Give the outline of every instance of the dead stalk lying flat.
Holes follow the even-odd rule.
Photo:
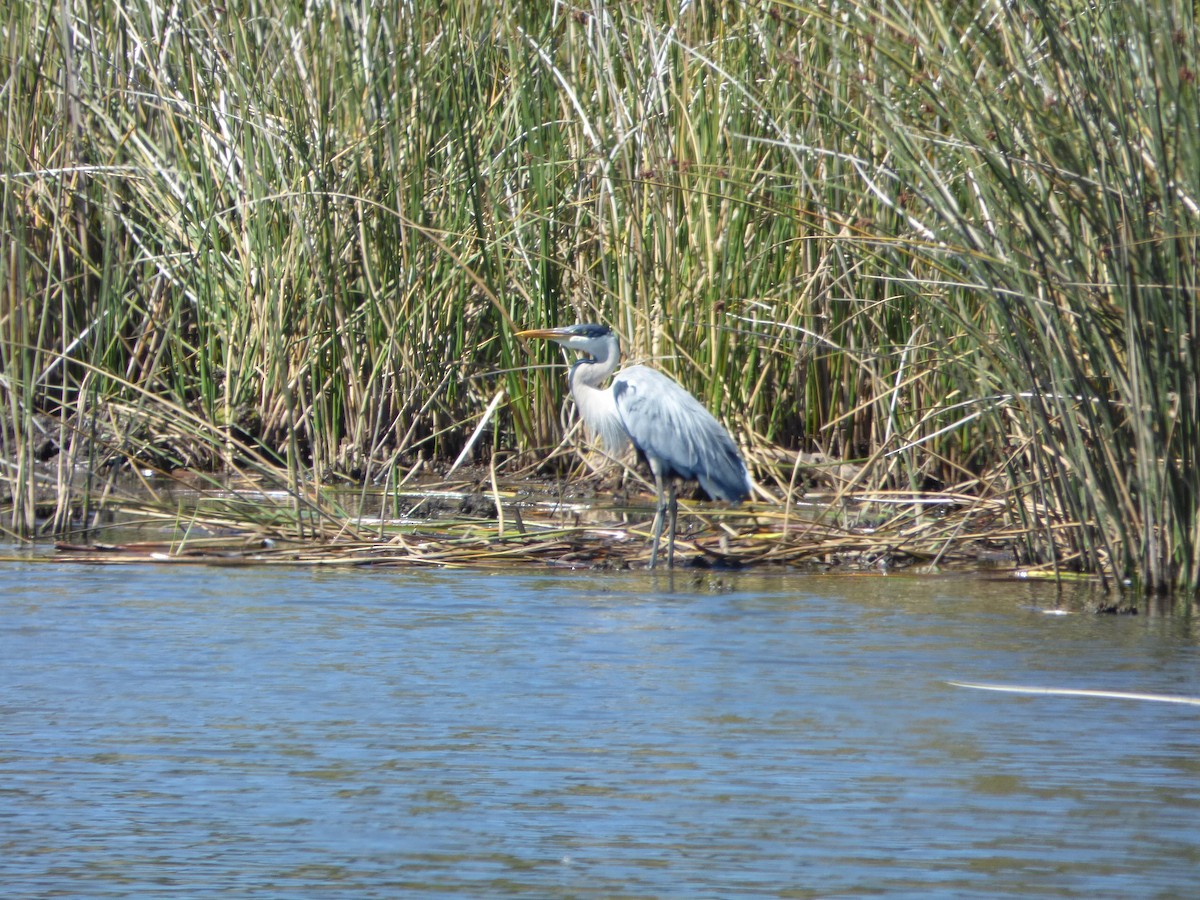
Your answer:
[[[1094,689],[1078,689],[1062,688],[948,681],[946,684],[956,687],[987,691],[1025,695],[1062,696],[1143,701],[1169,703],[1196,706],[1200,706],[1200,698],[1175,695],[1167,695],[1150,693],[1114,691]]]

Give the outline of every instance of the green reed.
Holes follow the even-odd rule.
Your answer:
[[[1028,561],[1136,580],[1148,590],[1197,586],[1196,447],[1197,36],[1191,7],[1172,1],[1090,8],[1066,1],[970,8],[937,3],[559,4],[246,2],[203,8],[29,0],[16,5],[3,50],[4,176],[0,189],[0,349],[9,530],[31,533],[48,494],[57,498],[51,530],[73,515],[63,493],[71,467],[134,459],[165,467],[281,467],[298,497],[306,480],[382,480],[394,465],[455,457],[501,389],[506,398],[477,448],[528,451],[556,443],[563,379],[512,337],[514,328],[602,318],[622,332],[628,355],[670,369],[741,435],[768,487],[790,484],[789,451],[816,450],[861,464],[857,489],[952,490],[1005,500]]]
[[[1096,571],[1158,591],[1195,587],[1200,569],[1195,476],[1198,448],[1196,257],[1200,162],[1195,136],[1200,117],[1195,84],[1195,24],[1190,7],[1166,3],[1134,8],[1035,3],[1021,9],[996,7],[968,13],[929,3],[886,23],[893,39],[876,41],[868,57],[876,68],[863,118],[888,149],[888,168],[903,173],[913,222],[906,251],[918,281],[943,283],[925,309],[945,343],[967,340],[972,356],[942,370],[962,395],[990,405],[991,428],[1005,440],[995,455],[1004,465],[1016,513],[1033,523],[1027,548],[1031,557]]]

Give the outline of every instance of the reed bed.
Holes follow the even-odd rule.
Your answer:
[[[1197,245],[1200,240],[1200,112],[1195,5],[1175,1],[956,5],[931,2],[523,3],[253,0],[196,7],[141,1],[22,0],[0,33],[3,174],[0,178],[0,452],[4,530],[16,537],[66,533],[105,508],[157,501],[122,496],[111,487],[129,472],[195,470],[218,482],[244,476],[285,494],[286,503],[227,511],[251,524],[269,508],[275,534],[328,544],[333,555],[362,528],[358,515],[323,503],[321,485],[362,485],[385,493],[460,456],[489,472],[481,496],[539,462],[544,479],[592,471],[563,449],[564,381],[552,350],[528,350],[512,337],[518,328],[603,319],[621,332],[629,358],[662,366],[704,399],[741,441],[761,487],[756,523],[723,535],[745,561],[803,560],[802,541],[842,540],[762,525],[771,509],[788,513],[820,484],[834,519],[866,497],[955,498],[955,514],[939,518],[918,503],[888,526],[885,548],[913,527],[915,557],[953,554],[988,530],[1023,565],[1098,574],[1112,588],[1193,596],[1200,583]],[[476,539],[501,553],[520,543],[497,518]]]
[[[202,563],[258,565],[498,567],[539,565],[619,569],[644,567],[649,559],[653,500],[643,495],[618,505],[586,496],[552,497],[541,483],[484,493],[472,482],[425,481],[420,486],[386,495],[376,492],[355,497],[363,507],[356,516],[324,516],[326,528],[310,523],[308,536],[279,526],[291,518],[286,499],[252,487],[229,489],[185,487],[175,493],[177,505],[173,515],[162,515],[160,505],[126,506],[122,519],[87,531],[85,541],[60,540],[57,558],[89,563]],[[736,569],[771,565],[877,572],[920,566],[924,571],[989,568],[1011,572],[1014,562],[1005,549],[1010,537],[998,532],[993,518],[1004,513],[1001,504],[986,514],[972,497],[883,495],[850,500],[831,494],[810,496],[801,509],[781,509],[773,504],[747,504],[734,510],[684,502],[676,554],[683,569]],[[345,495],[314,502],[312,507],[345,508]],[[248,505],[260,510],[253,522],[243,512]],[[396,515],[366,513],[390,508],[402,510]]]

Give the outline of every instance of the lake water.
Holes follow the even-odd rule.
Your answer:
[[[612,573],[97,567],[41,562],[0,564],[0,883],[12,897],[743,897],[1184,897],[1200,892],[1200,708],[1152,702],[989,693],[950,686],[952,680],[1200,695],[1197,623],[1186,617],[1046,615],[1056,598],[1050,586],[958,578]]]

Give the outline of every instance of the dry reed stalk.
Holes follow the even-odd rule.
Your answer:
[[[119,544],[60,544],[58,558],[95,563],[146,562],[233,565],[397,566],[479,567],[500,566],[549,566],[640,568],[648,559],[649,509],[633,525],[624,521],[628,514],[593,506],[586,514],[599,521],[571,524],[581,513],[576,509],[552,514],[510,485],[493,496],[479,494],[481,506],[499,502],[510,510],[522,509],[523,531],[501,526],[499,516],[432,516],[427,521],[364,526],[356,520],[330,525],[325,540],[313,541],[310,529],[286,525],[291,508],[284,498],[277,501],[276,519],[263,510],[256,528],[225,537],[208,532],[237,528],[236,518],[203,508],[203,503],[175,522],[185,536],[162,541],[140,540]],[[892,569],[935,560],[950,567],[975,564],[985,549],[1020,536],[1013,531],[971,527],[996,510],[986,507],[957,507],[940,519],[890,512],[886,518],[868,525],[821,520],[799,521],[775,508],[754,504],[745,509],[683,508],[677,552],[692,566],[737,568],[817,565],[852,570]],[[464,482],[421,485],[409,498],[449,508],[462,503]],[[171,521],[164,511],[131,506],[142,522]],[[866,495],[858,501],[865,509],[877,505],[878,496]],[[861,510],[842,511],[850,518]]]

